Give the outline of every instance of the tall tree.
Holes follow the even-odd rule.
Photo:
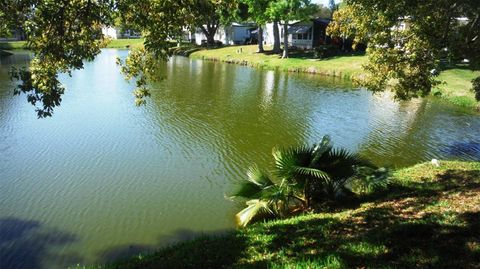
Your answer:
[[[274,39],[273,52],[276,53],[280,53],[281,51],[280,33],[279,30],[279,21],[278,19],[274,19],[273,24],[273,33]]]
[[[470,69],[480,69],[480,1],[474,0],[430,0],[418,1],[400,0],[396,1],[382,0],[375,1],[365,0],[344,0],[344,6],[334,14],[334,20],[328,30],[330,34],[338,36],[346,35],[354,38],[355,42],[368,42],[367,52],[369,61],[364,67],[367,74],[359,83],[374,91],[392,90],[397,98],[404,99],[420,96],[426,96],[438,82],[436,78],[436,71],[445,67],[445,62],[456,63],[466,58]]]
[[[331,8],[327,6],[323,6],[322,4],[317,4],[315,8],[315,13],[314,11],[313,17],[328,18],[332,18],[332,14],[333,12]]]
[[[248,13],[250,18],[254,20],[258,27],[258,48],[257,52],[262,53],[264,52],[263,41],[263,28],[262,28],[265,23],[269,21],[269,16],[268,18],[267,10],[271,1],[272,0],[242,0],[248,7]]]
[[[328,8],[329,8],[332,13],[333,13],[336,8],[335,0],[329,0]]]
[[[276,18],[280,18],[283,22],[283,34],[284,46],[282,58],[288,58],[289,51],[288,50],[288,30],[290,22],[296,20],[301,20],[305,19],[314,12],[314,5],[312,5],[310,0],[279,0],[271,3],[268,10],[270,16]]]
[[[238,7],[236,1],[216,0],[195,0],[192,6],[192,10],[196,18],[193,25],[200,29],[207,39],[207,44],[214,45],[215,41],[214,37],[217,31],[221,24],[225,25],[229,24],[234,17],[237,11]]]

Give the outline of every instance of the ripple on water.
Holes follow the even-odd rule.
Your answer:
[[[258,70],[237,66],[175,58],[162,70],[168,78],[156,84],[146,106],[134,107],[131,92],[135,85],[126,83],[115,65],[115,56],[126,57],[126,51],[106,50],[97,59],[69,77],[61,77],[68,89],[61,106],[52,119],[37,120],[31,106],[25,102],[24,96],[11,97],[9,83],[0,84],[0,219],[6,216],[38,221],[42,226],[58,228],[79,238],[73,242],[68,242],[55,250],[57,254],[78,253],[84,262],[95,262],[104,253],[126,246],[159,246],[161,240],[174,236],[178,229],[186,229],[192,232],[222,230],[235,226],[233,216],[237,205],[224,199],[253,163],[266,168],[273,166],[271,148],[317,142],[324,134],[330,134],[335,144],[356,151],[381,165],[405,166],[435,158],[456,158],[478,161],[480,152],[478,133],[480,126],[478,114],[468,113],[427,100],[397,103],[387,94],[373,95],[364,90],[352,89],[349,83],[330,81],[317,77]],[[0,65],[0,81],[6,81],[5,65],[4,61]]]

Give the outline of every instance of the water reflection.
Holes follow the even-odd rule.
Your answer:
[[[136,107],[131,93],[135,85],[124,80],[115,64],[115,57],[125,57],[127,51],[105,50],[93,63],[86,63],[84,70],[75,71],[72,77],[60,76],[67,88],[62,105],[51,119],[38,120],[32,108],[25,100],[25,96],[12,96],[12,84],[8,78],[8,69],[12,64],[19,65],[28,60],[28,56],[15,56],[0,64],[0,174],[0,218],[35,219],[45,227],[55,227],[75,238],[56,249],[57,254],[78,253],[82,260],[90,263],[157,246],[175,236],[179,228],[197,233],[229,229],[234,226],[233,216],[238,207],[223,198],[245,174],[245,170],[254,163],[264,166],[272,165],[271,152],[273,147],[316,142],[325,134],[330,134],[336,144],[357,151],[381,165],[405,166],[434,158],[478,159],[480,122],[477,114],[427,100],[396,103],[387,94],[375,96],[364,90],[354,89],[349,82],[336,79],[326,79],[316,76],[265,71],[232,65],[199,61],[177,56],[162,66],[158,76],[167,78],[155,84],[146,106]],[[1,233],[0,241],[7,237]]]

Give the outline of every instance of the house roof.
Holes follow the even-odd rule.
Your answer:
[[[301,34],[308,33],[312,26],[308,25],[292,25],[294,26],[290,26],[288,29],[289,34]]]
[[[238,23],[234,22],[230,25],[233,27],[254,27],[255,25],[255,23]]]
[[[331,19],[326,18],[322,18],[320,17],[312,20],[316,23],[320,23],[326,25],[328,25],[331,21]]]

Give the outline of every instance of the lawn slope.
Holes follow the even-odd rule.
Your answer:
[[[266,69],[278,69],[282,71],[297,72],[305,72],[347,78],[352,78],[362,73],[362,64],[366,62],[366,57],[362,55],[358,55],[333,57],[325,60],[311,59],[312,55],[308,53],[298,53],[292,52],[289,59],[281,59],[280,55],[269,53],[256,53],[257,46],[252,45],[248,46],[231,46],[215,49],[202,50],[195,52],[189,56],[193,58],[239,64]]]
[[[439,169],[427,163],[396,171],[389,191],[370,197],[365,197],[357,203],[332,213],[306,215],[289,219],[256,224],[229,234],[217,237],[204,237],[163,249],[157,252],[109,265],[105,268],[286,268],[412,268],[416,267],[429,268],[480,268],[480,163],[456,162],[442,162]]]

